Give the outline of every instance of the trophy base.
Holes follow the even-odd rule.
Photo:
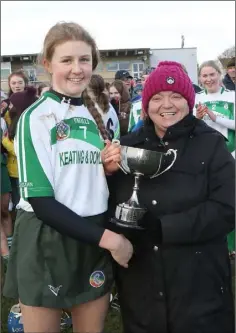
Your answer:
[[[131,229],[138,230],[144,230],[146,229],[136,224],[122,221],[115,218],[112,218],[111,217],[110,222],[120,227]]]

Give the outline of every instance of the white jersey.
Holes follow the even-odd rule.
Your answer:
[[[110,135],[110,138],[113,139],[119,139],[120,137],[120,129],[119,120],[117,116],[116,112],[111,104],[109,104],[110,107],[108,112],[104,113],[99,107],[98,104],[95,104],[96,107],[99,111],[102,116],[104,124],[106,128]]]
[[[129,119],[128,131],[129,133],[136,124],[137,124],[140,119],[141,114],[142,110],[142,100],[140,100],[138,101],[133,103],[131,109]]]
[[[62,203],[80,216],[91,216],[103,213],[107,210],[108,196],[109,194],[103,166],[101,160],[101,151],[104,147],[104,143],[94,119],[84,105],[70,105],[50,90],[47,92],[37,101],[23,113],[19,120],[15,142],[15,147],[17,156],[19,173],[20,191],[21,199],[17,207],[27,211],[34,211],[27,200],[30,197],[45,197],[54,196],[56,200]]]
[[[199,103],[208,107],[216,116],[216,120],[215,122],[210,119],[208,115],[204,116],[203,120],[211,127],[218,131],[228,139],[227,144],[229,151],[232,152],[235,150],[235,92],[227,90],[222,87],[219,92],[215,93],[208,93],[204,90],[196,94],[195,101],[194,115],[196,115],[196,109]]]

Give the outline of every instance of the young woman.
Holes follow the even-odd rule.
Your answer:
[[[225,141],[221,134],[194,117],[192,113],[195,99],[195,93],[191,81],[178,62],[161,62],[145,84],[142,99],[144,112],[147,116],[144,127],[120,139],[122,145],[166,153],[171,148],[177,150],[177,158],[172,168],[158,177],[150,179],[146,176],[141,180],[138,193],[140,205],[148,209],[140,222],[146,231],[129,232],[129,236],[136,248],[128,270],[116,266],[116,279],[125,333],[180,333],[184,332],[219,333],[234,333],[234,307],[231,283],[230,265],[226,241],[226,235],[233,230],[235,222],[235,161],[226,146]],[[110,177],[110,215],[114,216],[116,204],[129,200],[134,184],[134,177],[119,171]],[[164,157],[165,168],[172,161],[173,157]],[[125,231],[120,228],[120,233]]]
[[[226,143],[229,151],[234,155],[235,153],[235,92],[227,90],[222,86],[221,71],[214,61],[207,61],[200,66],[199,73],[199,78],[202,85],[205,89],[197,95],[196,93],[195,108],[194,113],[198,119],[202,119],[210,126],[221,133],[226,139]],[[230,256],[235,256],[235,232],[232,232],[228,237],[228,244]]]
[[[131,243],[123,236],[110,231],[104,228],[108,201],[108,192],[106,176],[118,169],[117,164],[120,160],[120,147],[107,140],[108,135],[99,113],[95,114],[95,109],[92,101],[86,109],[81,98],[82,93],[87,87],[99,60],[95,42],[86,30],[77,24],[62,22],[52,27],[45,37],[43,51],[44,66],[51,75],[51,90],[47,92],[22,115],[19,121],[15,140],[18,163],[21,196],[4,289],[4,296],[19,298],[22,312],[25,332],[60,332],[61,309],[71,310],[74,332],[103,332],[104,322],[109,304],[110,290],[113,283],[111,256],[122,266],[127,267],[133,251]]]
[[[90,81],[89,86],[83,93],[83,99],[86,106],[88,106],[91,101],[94,103],[95,113],[98,111],[101,116],[107,131],[109,135],[109,139],[111,140],[115,139],[119,139],[120,135],[120,130],[119,121],[116,112],[112,106],[109,102],[109,98],[105,91],[106,89],[105,82],[103,78],[99,75],[93,74]]]
[[[127,134],[128,128],[129,117],[131,106],[129,91],[128,91],[127,87],[123,81],[119,80],[115,80],[110,86],[109,92],[110,94],[110,100],[112,105],[116,111],[120,124],[120,129],[121,135],[123,135]]]
[[[5,120],[8,126],[10,126],[11,121],[8,108],[10,103],[10,97],[13,93],[20,92],[24,91],[24,90],[28,84],[28,79],[25,74],[21,71],[18,71],[11,73],[8,78],[8,87],[9,85],[8,99],[4,100],[2,102],[5,106],[1,112],[1,113]]]

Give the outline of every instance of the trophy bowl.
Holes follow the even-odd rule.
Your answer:
[[[140,223],[141,219],[147,211],[146,207],[141,206],[138,199],[138,195],[140,179],[142,177],[154,178],[162,174],[171,168],[175,161],[177,156],[176,150],[170,149],[165,153],[163,152],[159,152],[138,148],[126,146],[121,146],[121,161],[119,165],[120,169],[126,174],[132,174],[134,177],[134,181],[133,192],[130,198],[127,202],[121,203],[117,205],[115,213],[115,217],[111,218],[110,222],[123,227],[137,229],[145,229]],[[163,170],[163,162],[166,156],[173,154],[174,157],[170,164],[165,168]]]
[[[163,153],[154,151],[148,150],[132,147],[125,146],[121,146],[121,161],[120,166],[125,170],[122,170],[127,172],[125,173],[130,173],[132,174],[137,173],[141,175],[150,177],[154,175],[160,168],[163,156]]]

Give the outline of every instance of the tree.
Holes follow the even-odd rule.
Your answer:
[[[233,47],[228,48],[218,57],[219,59],[226,58],[231,58],[235,57],[235,46],[231,46]]]

